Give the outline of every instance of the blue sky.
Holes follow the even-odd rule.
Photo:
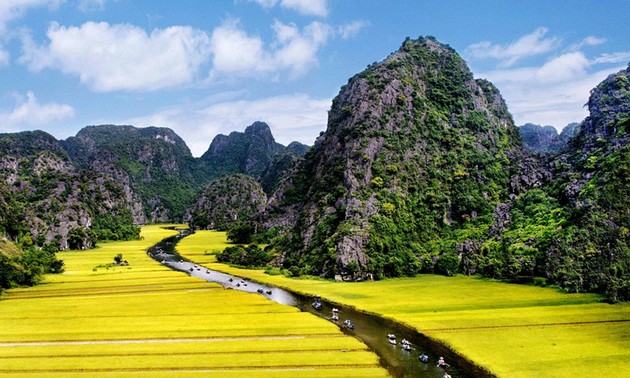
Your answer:
[[[529,122],[562,127],[587,115],[584,105],[591,89],[608,75],[626,67],[630,59],[630,0],[547,0],[405,1],[325,0],[0,0],[0,133],[42,129],[63,140],[90,124],[132,124],[139,127],[155,125],[172,128],[185,140],[196,157],[205,152],[215,134],[240,131],[256,120],[268,122],[277,141],[284,144],[296,140],[310,145],[326,125],[331,100],[350,77],[399,48],[405,38],[431,35],[457,50],[468,63],[476,77],[489,79],[500,89],[518,125]]]

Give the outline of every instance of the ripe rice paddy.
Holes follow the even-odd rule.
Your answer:
[[[269,301],[262,297],[231,290],[173,271],[149,258],[145,249],[176,232],[148,225],[142,229],[143,240],[117,243],[108,243],[95,250],[62,252],[58,255],[67,264],[64,274],[47,276],[44,284],[35,287],[8,290],[0,299],[0,377],[196,377],[201,375],[209,377],[385,377],[389,374],[378,365],[378,358],[356,339],[346,336],[335,326],[310,314]],[[108,266],[119,252],[130,266]]]
[[[352,306],[365,311],[382,315],[413,327],[431,338],[451,347],[459,353],[500,377],[533,377],[626,376],[630,368],[630,303],[612,305],[603,303],[599,296],[591,294],[566,294],[554,289],[512,284],[462,276],[448,277],[425,275],[412,278],[391,279],[375,282],[343,283],[312,279],[297,279],[268,275],[262,271],[240,269],[217,263],[212,251],[222,250],[226,245],[224,233],[201,231],[181,241],[177,249],[182,255],[209,268],[294,290],[306,294],[319,294],[327,300]]]

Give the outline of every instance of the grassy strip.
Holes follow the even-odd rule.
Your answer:
[[[270,276],[259,270],[244,270],[216,263],[214,255],[203,252],[222,249],[226,244],[223,233],[202,231],[183,240],[177,247],[183,255],[210,268],[309,294],[319,294],[327,299],[391,318],[410,325],[428,336],[445,344],[501,377],[574,377],[589,374],[618,376],[620,372],[630,370],[630,303],[612,305],[601,303],[599,296],[591,294],[566,294],[553,289],[511,284],[463,276],[449,277],[424,275],[413,278],[392,279],[375,282],[339,283],[314,279],[290,279],[283,276]]]
[[[262,297],[231,290],[173,271],[150,259],[145,252],[148,247],[174,233],[155,226],[143,227],[141,241],[105,244],[96,250],[63,252],[58,256],[66,262],[66,271],[63,275],[49,276],[45,284],[31,288],[11,290],[0,298],[0,376],[74,377],[79,376],[200,376],[295,376],[295,369],[308,368],[302,376],[322,377],[354,375],[359,369],[366,376],[387,376],[387,372],[378,365],[378,358],[356,339],[343,335],[335,325],[293,308],[273,303]],[[97,267],[110,263],[119,252],[130,264],[107,269]]]

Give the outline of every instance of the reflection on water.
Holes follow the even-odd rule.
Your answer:
[[[185,234],[167,239],[148,250],[154,259],[171,268],[208,281],[218,283],[226,287],[262,296],[281,304],[293,306],[328,320],[338,325],[343,332],[358,338],[379,356],[381,364],[395,377],[444,377],[446,372],[452,377],[487,376],[472,367],[451,351],[431,341],[416,331],[393,321],[376,316],[363,313],[342,305],[332,304],[318,298],[310,298],[275,287],[261,284],[242,278],[207,269],[183,258],[174,251],[174,246]],[[450,366],[446,368],[437,366],[439,356],[443,357]],[[403,339],[410,342],[411,348],[406,351],[401,343]],[[424,353],[430,358],[425,364],[419,360],[419,356]],[[316,300],[321,303],[321,308],[316,310],[313,304]],[[395,342],[389,341],[388,334],[396,335]],[[353,330],[344,323],[349,320],[354,326]],[[473,373],[465,371],[460,365],[466,365]]]

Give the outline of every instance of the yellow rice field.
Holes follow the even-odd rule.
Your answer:
[[[149,225],[142,229],[143,240],[104,244],[96,250],[63,252],[58,255],[67,264],[64,274],[47,276],[44,284],[35,287],[8,290],[0,299],[0,377],[270,377],[385,377],[389,374],[378,365],[378,358],[356,339],[344,335],[337,327],[326,321],[291,307],[274,303],[262,297],[226,289],[169,269],[149,258],[146,253],[147,247],[176,232]],[[122,253],[130,266],[107,267],[117,253]]]
[[[601,297],[591,294],[565,294],[554,289],[512,284],[461,276],[449,277],[426,275],[411,278],[391,279],[375,282],[343,283],[312,279],[292,279],[281,276],[270,276],[259,270],[244,270],[217,263],[211,251],[223,249],[226,243],[223,232],[201,231],[183,240],[177,248],[180,253],[209,268],[283,287],[307,294],[320,294],[325,299],[391,318],[410,325],[426,335],[451,347],[459,353],[500,377],[538,377],[627,376],[630,371],[630,304],[626,303],[612,305],[599,302]]]

